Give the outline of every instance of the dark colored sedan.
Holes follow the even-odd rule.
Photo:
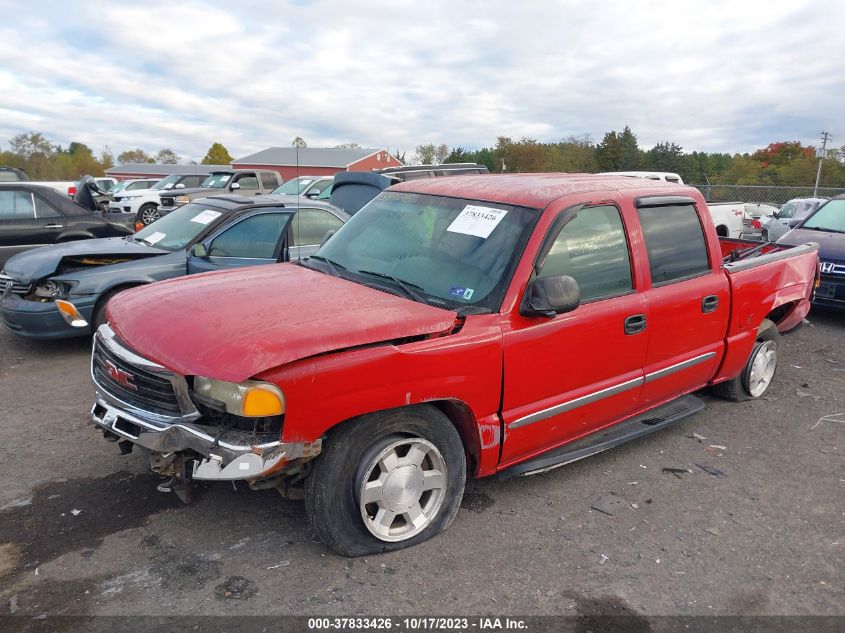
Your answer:
[[[112,224],[106,221],[99,212],[84,208],[67,197],[48,187],[21,182],[17,183],[0,183],[0,267],[8,259],[17,253],[43,245],[101,237],[117,236],[129,234],[131,229]]]
[[[105,321],[105,305],[117,293],[132,287],[190,274],[236,267],[298,260],[314,253],[328,232],[339,229],[351,214],[330,205],[293,196],[246,197],[228,195],[193,201],[165,216],[132,236],[59,244],[23,253],[9,260],[0,279],[0,316],[6,328],[21,336],[45,339],[88,335]]]
[[[814,241],[819,244],[820,274],[820,284],[816,290],[813,303],[820,306],[845,310],[845,195],[829,200],[806,218],[790,221],[791,230],[778,240],[778,244],[796,245]]]

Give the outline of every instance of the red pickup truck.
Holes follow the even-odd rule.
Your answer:
[[[96,395],[90,419],[126,453],[136,444],[148,450],[154,470],[172,479],[161,487],[187,499],[191,480],[245,480],[254,488],[274,487],[287,496],[304,496],[307,514],[321,540],[341,554],[352,556],[404,548],[444,531],[457,512],[467,477],[526,475],[560,466],[662,428],[704,407],[691,393],[707,386],[734,400],[759,398],[768,388],[778,363],[778,334],[799,325],[809,308],[818,274],[817,245],[783,247],[718,238],[699,191],[681,185],[610,176],[548,174],[462,177],[406,182],[383,192],[349,221],[307,261],[205,274],[126,291],[109,303],[108,322],[96,334],[91,362]]]

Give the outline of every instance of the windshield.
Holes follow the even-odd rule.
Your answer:
[[[202,182],[201,187],[214,188],[221,188],[225,187],[231,177],[231,174],[219,173],[217,174],[211,174]]]
[[[275,189],[272,193],[275,194],[279,194],[298,195],[314,181],[312,178],[297,178],[289,180]]]
[[[181,176],[177,175],[173,175],[163,178],[150,188],[154,190],[159,190],[168,189],[172,187],[179,182]]]
[[[119,183],[112,189],[112,193],[115,194],[122,192],[126,187],[128,184],[127,180]]]
[[[318,200],[330,200],[333,184],[329,184],[328,186],[324,188],[316,198]]]
[[[800,226],[801,228],[808,229],[825,230],[845,233],[845,199],[839,199],[837,200],[832,200],[822,206]]]
[[[184,248],[210,224],[223,214],[219,211],[206,208],[205,205],[190,203],[162,217],[135,234],[134,239],[162,249],[173,251]]]
[[[386,192],[379,195],[352,217],[315,255],[317,262],[322,258],[354,275],[357,281],[374,281],[384,285],[384,275],[395,277],[417,290],[430,302],[453,307],[471,305],[498,310],[516,261],[522,250],[539,211],[514,206],[412,193]]]

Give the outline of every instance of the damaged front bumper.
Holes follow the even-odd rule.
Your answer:
[[[203,423],[204,419],[191,402],[185,379],[157,364],[138,356],[118,343],[108,325],[102,325],[95,336],[91,375],[95,385],[95,401],[88,418],[111,439],[131,443],[165,456],[177,454],[192,462],[191,478],[201,480],[257,480],[285,472],[317,456],[321,449],[321,440],[310,442],[286,443],[267,434],[260,434]],[[137,370],[138,374],[153,375],[160,380],[171,382],[180,412],[168,415],[145,410],[113,393],[116,383],[99,370],[98,358],[105,359],[117,376],[122,373],[125,381],[128,370]]]

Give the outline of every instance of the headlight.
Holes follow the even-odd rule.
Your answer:
[[[266,382],[250,380],[239,383],[228,382],[197,376],[194,379],[194,390],[198,395],[222,402],[227,412],[235,415],[247,417],[262,417],[282,415],[285,411],[285,404],[283,392],[275,385]]]
[[[175,202],[184,204],[190,202],[190,197],[187,195],[179,195],[174,198]]]

